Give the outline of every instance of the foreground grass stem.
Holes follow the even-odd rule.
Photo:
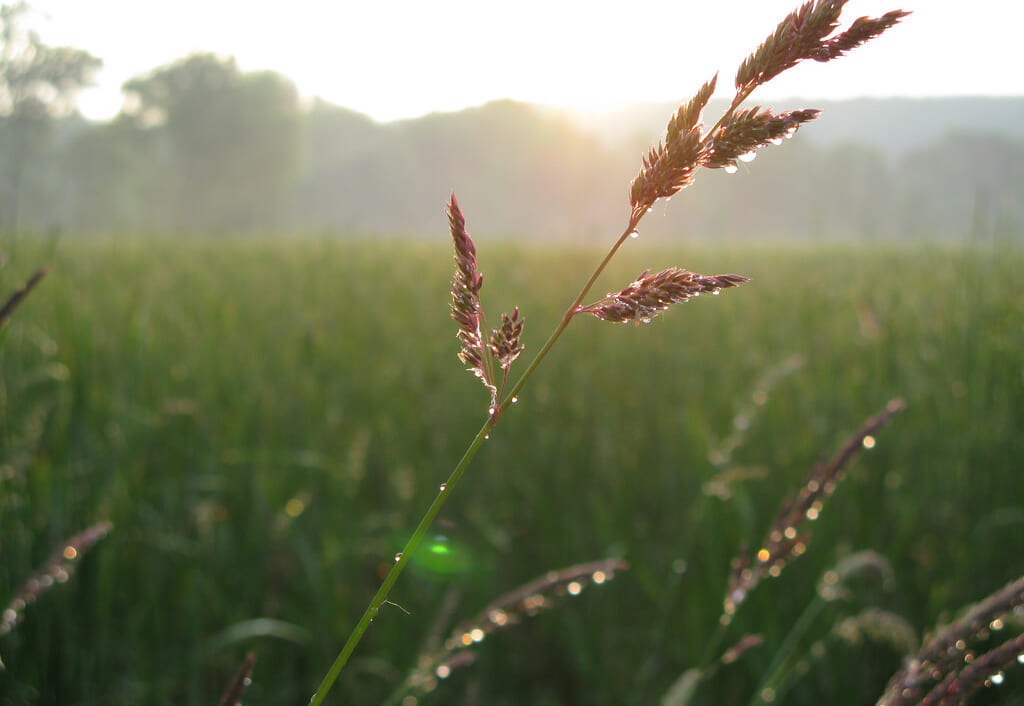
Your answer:
[[[502,402],[487,419],[470,444],[424,515],[358,622],[310,701],[311,706],[317,706],[322,703],[383,604],[385,603],[392,588],[421,542],[449,496],[503,413],[517,396],[574,317],[579,307],[612,258],[634,229],[634,218],[631,223],[604,257],[561,319],[558,325],[541,348]]]

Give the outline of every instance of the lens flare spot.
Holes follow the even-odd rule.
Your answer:
[[[306,508],[305,502],[299,498],[293,498],[287,502],[285,508],[285,512],[290,518],[295,518],[302,514]]]

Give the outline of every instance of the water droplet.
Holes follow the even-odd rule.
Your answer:
[[[513,404],[518,402],[518,397],[514,396],[511,399],[511,403],[513,403]]]
[[[491,435],[487,434],[484,436],[484,440],[489,440],[490,436]]]
[[[797,126],[793,126],[788,128],[784,136],[786,139],[790,139],[794,136],[797,131]]]
[[[774,145],[781,145],[783,141],[784,140],[780,137],[776,138],[770,138],[769,142]]]
[[[488,414],[493,416],[495,414],[496,410],[497,409],[493,406],[492,406],[488,408]]]
[[[712,295],[719,295],[721,291],[721,288],[714,288],[711,292]]]
[[[737,165],[733,164],[726,164],[723,169],[728,174],[735,174],[738,170]]]
[[[1004,682],[1005,676],[1003,672],[996,672],[989,677],[989,682],[993,685],[1000,685]]]
[[[739,160],[746,163],[752,162],[756,157],[756,151],[751,151],[738,156]]]
[[[445,483],[442,483],[439,487],[439,491],[442,492],[443,492],[446,490],[447,486]]]
[[[630,233],[630,237],[634,239],[638,238],[640,236],[639,235],[638,231],[635,230]]]
[[[1019,664],[1024,664],[1024,653],[1022,653],[1017,656],[1017,660]]]
[[[396,553],[394,559],[395,562],[399,562],[400,561],[402,557],[402,553],[400,552],[398,553]]]

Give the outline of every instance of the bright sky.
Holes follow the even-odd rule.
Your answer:
[[[234,56],[243,70],[272,69],[292,79],[304,97],[318,96],[383,121],[463,108],[501,97],[576,108],[604,108],[635,101],[684,100],[718,69],[722,71],[719,96],[725,95],[738,65],[800,0],[732,0],[727,3],[686,0],[520,0],[514,3],[483,0],[297,0],[273,3],[227,0],[29,0],[35,12],[33,24],[46,44],[82,48],[105,60],[98,87],[80,94],[79,108],[91,118],[110,118],[121,106],[120,84],[196,51],[210,51]],[[1024,95],[1019,45],[1024,19],[1024,1],[999,0],[850,0],[842,16],[846,25],[860,15],[876,16],[900,7],[916,13],[882,37],[827,66],[805,63],[758,91],[753,99],[796,97],[827,99],[865,96]]]

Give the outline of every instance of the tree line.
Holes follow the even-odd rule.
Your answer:
[[[514,101],[499,101],[463,111],[383,124],[353,111],[321,101],[303,104],[290,80],[273,72],[242,72],[232,58],[211,54],[192,55],[126,82],[122,112],[108,122],[87,122],[74,111],[74,93],[87,84],[102,62],[84,51],[47,47],[33,34],[20,31],[25,4],[2,7],[0,34],[0,229],[79,233],[247,232],[430,235],[444,229],[443,203],[453,187],[467,206],[475,232],[529,239],[603,243],[622,221],[628,184],[656,133],[644,131],[613,144],[563,115]],[[896,158],[867,141],[815,142],[800,135],[784,150],[766,150],[737,177],[717,172],[701,175],[682,208],[668,209],[645,222],[646,235],[665,237],[682,232],[689,238],[858,239],[1024,237],[1024,141],[1011,135],[963,131],[945,135]]]

